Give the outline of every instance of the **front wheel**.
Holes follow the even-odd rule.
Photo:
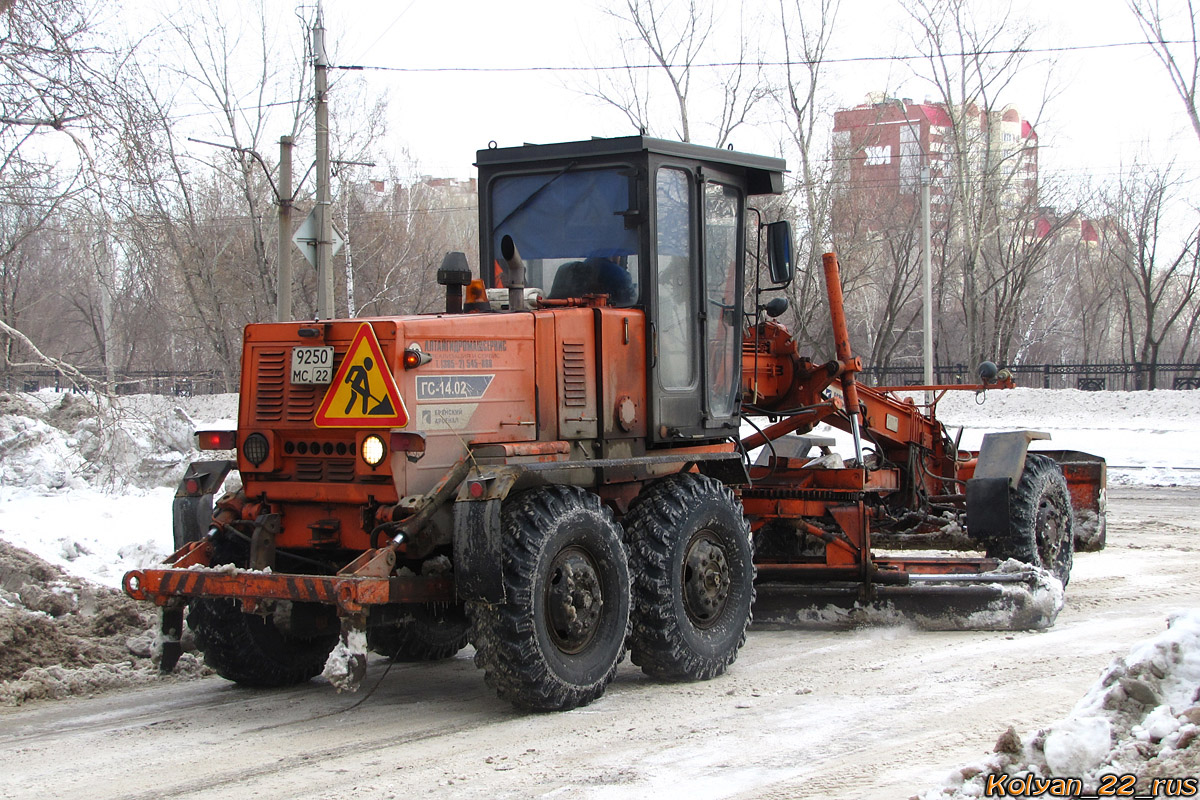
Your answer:
[[[1074,547],[1074,517],[1067,485],[1061,469],[1055,461],[1047,456],[1029,453],[1021,478],[1016,487],[1010,491],[1008,529],[1003,534],[995,536],[986,549],[988,556],[1003,559],[1012,558],[1047,570],[1067,586],[1073,561]]]
[[[705,680],[721,674],[733,663],[746,637],[754,595],[754,568],[749,526],[732,491],[713,478],[691,474],[678,474],[652,484],[639,496],[625,520],[630,546],[630,561],[633,574],[633,622],[630,640],[631,660],[646,673],[659,678]]]
[[[587,704],[603,694],[623,657],[629,617],[629,571],[619,526],[597,496],[577,487],[549,486],[525,492],[507,500],[500,516],[504,546],[501,566],[508,600],[500,605],[477,602],[468,604],[477,666],[484,669],[487,682],[500,696],[522,709],[539,711],[566,710]]]

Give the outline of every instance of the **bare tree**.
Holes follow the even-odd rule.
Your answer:
[[[80,196],[92,167],[87,141],[102,124],[100,113],[110,101],[99,89],[100,62],[108,60],[93,32],[92,8],[82,0],[50,0],[38,3],[6,3],[0,6],[0,210],[0,321],[6,325],[0,339],[4,365],[42,352],[28,335],[16,336],[10,333],[41,315],[29,302],[42,303],[42,298],[22,290],[33,283],[26,271],[39,266],[36,252],[28,248],[40,232],[59,222],[66,208]],[[62,141],[46,141],[49,136]]]
[[[358,303],[352,314],[420,313],[437,310],[443,296],[431,289],[432,278],[445,253],[451,250],[467,251],[468,263],[477,262],[477,207],[473,182],[442,181],[416,175],[410,167],[406,173],[394,168],[386,181],[378,181],[375,188],[359,184],[343,195],[349,228],[356,233],[355,278]]]
[[[977,286],[981,308],[986,315],[982,325],[985,352],[992,360],[1006,364],[1022,363],[1025,354],[1036,340],[1052,332],[1067,297],[1062,274],[1053,269],[1052,255],[1060,238],[1078,224],[1079,208],[1069,206],[1066,193],[1052,191],[1043,179],[1037,194],[1022,194],[1020,201],[999,202],[994,212],[996,223],[989,232],[989,241],[980,249],[981,273],[986,281]]]
[[[1111,218],[1107,235],[1115,237],[1117,243],[1114,249],[1122,273],[1121,290],[1123,330],[1129,360],[1149,366],[1149,382],[1146,388],[1156,388],[1156,370],[1162,346],[1177,331],[1176,326],[1189,310],[1200,291],[1200,226],[1194,225],[1180,237],[1176,232],[1169,212],[1183,186],[1171,168],[1155,169],[1135,167],[1125,175],[1108,199]]]
[[[1176,16],[1186,18],[1179,20],[1164,13],[1161,0],[1126,0],[1128,7],[1136,19],[1145,37],[1162,64],[1185,109],[1196,135],[1200,140],[1200,116],[1197,105],[1197,92],[1200,85],[1200,46],[1197,42],[1197,35],[1200,28],[1200,7],[1192,0],[1184,0],[1186,13]]]
[[[784,54],[786,84],[777,95],[789,119],[787,129],[800,161],[796,199],[799,206],[800,234],[805,245],[806,261],[790,288],[797,340],[810,347],[826,346],[820,263],[825,246],[831,240],[830,207],[833,170],[821,140],[830,116],[823,110],[822,81],[826,55],[837,21],[841,0],[779,0],[780,36]],[[833,153],[832,164],[846,154]]]
[[[1012,19],[1011,10],[986,19],[966,0],[908,0],[906,10],[920,32],[914,42],[923,55],[922,75],[936,90],[939,102],[950,119],[950,132],[943,150],[948,177],[945,189],[951,203],[955,235],[951,243],[960,280],[962,313],[965,318],[965,359],[971,362],[993,356],[984,349],[995,344],[994,337],[989,336],[983,288],[994,286],[998,276],[988,273],[982,250],[999,238],[1006,242],[1020,235],[1024,220],[1018,220],[1018,229],[1006,228],[1003,209],[1007,206],[1029,206],[1029,188],[1024,167],[1031,153],[1022,139],[1015,143],[1003,141],[1003,98],[1019,71],[1030,68],[1026,56],[1033,29]]]
[[[722,35],[724,21],[718,17],[713,5],[705,0],[620,0],[606,11],[626,29],[619,42],[624,69],[599,71],[596,82],[584,91],[621,111],[635,128],[654,134],[658,129],[655,98],[656,74],[669,90],[674,111],[671,122],[663,126],[675,138],[685,142],[695,141],[697,128],[712,128],[711,143],[717,147],[727,146],[731,134],[750,119],[753,110],[766,95],[760,57],[755,56],[742,4],[738,4],[737,36]],[[701,63],[701,57],[719,50],[731,40],[735,43],[722,67]],[[716,121],[693,125],[695,95],[701,94],[702,119]],[[706,83],[699,75],[701,70],[715,77]],[[712,99],[719,97],[719,108],[714,109]],[[694,92],[697,83],[703,84],[699,92]]]
[[[170,325],[187,345],[179,349],[182,360],[220,369],[231,388],[238,372],[241,328],[248,322],[271,318],[276,304],[274,249],[267,246],[275,217],[270,208],[273,197],[264,159],[257,152],[268,144],[267,128],[284,120],[295,136],[307,121],[304,71],[299,59],[289,62],[275,48],[261,2],[244,17],[232,16],[214,4],[193,10],[186,22],[171,22],[159,44],[185,56],[167,75],[144,68],[143,63],[158,63],[155,52],[148,50],[126,64],[121,85],[127,96],[120,119],[122,132],[107,155],[112,163],[124,165],[121,179],[114,182],[109,199],[115,221],[129,242],[128,265],[168,270],[174,278],[161,301],[175,314]],[[218,146],[188,144],[181,130],[178,104],[193,99],[209,110],[191,129]],[[246,59],[247,45],[257,55]]]

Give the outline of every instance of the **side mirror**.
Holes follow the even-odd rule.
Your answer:
[[[768,244],[768,266],[771,279],[773,283],[783,286],[789,285],[794,276],[792,233],[790,223],[785,220],[767,224]]]

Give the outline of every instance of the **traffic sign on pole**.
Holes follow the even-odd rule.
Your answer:
[[[307,216],[293,235],[292,240],[300,250],[310,265],[317,267],[316,256],[317,244],[320,240],[316,207]],[[337,229],[332,227],[332,239],[331,255],[338,253],[345,244],[345,240]]]

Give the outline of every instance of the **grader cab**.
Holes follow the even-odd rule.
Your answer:
[[[1054,612],[1029,599],[1067,582],[1074,548],[1072,495],[1055,461],[1026,451],[1033,431],[990,437],[980,454],[960,452],[929,408],[856,382],[862,364],[850,349],[835,256],[825,257],[835,352],[819,363],[801,355],[777,318],[787,302],[762,296],[793,279],[792,236],[787,223],[761,225],[751,198],[783,191],[783,160],[637,136],[479,151],[480,269],[473,273],[462,254],[449,253],[436,278],[446,291],[446,311],[427,315],[254,324],[246,328],[237,430],[200,432],[203,449],[236,449],[236,459],[193,463],[176,495],[176,551],[161,568],[129,572],[124,589],[163,607],[163,669],[173,668],[185,615],[207,663],[227,679],[251,685],[287,685],[325,674],[350,686],[363,672],[367,649],[397,660],[441,660],[473,643],[476,663],[498,695],[525,709],[556,710],[584,705],[604,693],[625,653],[652,677],[705,680],[726,671],[743,645],[759,589],[763,615],[785,620],[784,608],[931,602],[939,608],[1026,604],[1018,625],[1050,625]],[[824,421],[851,435],[855,454],[843,460],[810,432]],[[948,538],[974,555],[883,556],[875,548],[946,547]],[[214,499],[235,469],[242,485]]]

